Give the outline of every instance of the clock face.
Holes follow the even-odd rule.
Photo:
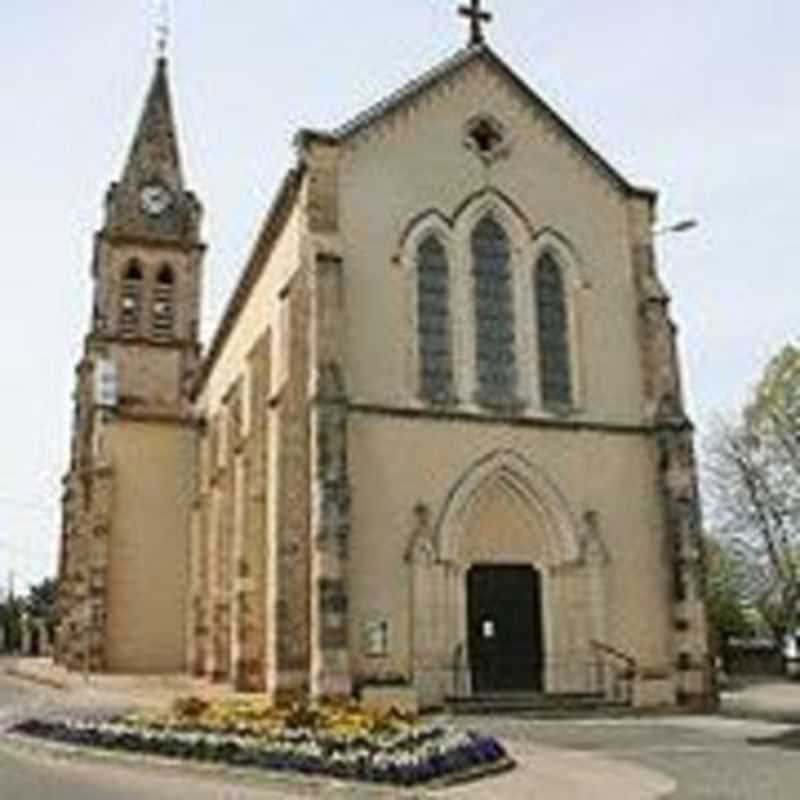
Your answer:
[[[168,209],[172,202],[172,197],[168,189],[160,184],[155,183],[145,186],[142,190],[140,196],[140,202],[142,210],[150,216],[158,216]]]

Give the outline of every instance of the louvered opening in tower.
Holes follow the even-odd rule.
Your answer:
[[[119,329],[122,336],[136,336],[139,332],[141,313],[142,287],[143,278],[141,269],[137,261],[131,261],[126,270],[121,285],[119,319]]]
[[[164,265],[159,273],[153,293],[153,300],[152,321],[154,338],[162,341],[171,339],[174,334],[174,276],[170,266]]]

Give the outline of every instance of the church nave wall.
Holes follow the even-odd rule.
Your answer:
[[[297,644],[288,643],[287,622],[297,630],[306,616],[307,597],[284,599],[285,586],[306,568],[285,563],[299,553],[275,539],[290,525],[303,527],[296,517],[288,521],[286,513],[303,514],[299,502],[287,513],[282,493],[275,488],[282,470],[295,468],[293,458],[302,457],[307,436],[295,429],[302,416],[297,407],[297,387],[308,383],[302,360],[296,358],[305,318],[298,295],[291,297],[300,265],[298,212],[287,212],[265,251],[260,245],[254,250],[253,261],[248,268],[246,289],[196,400],[196,412],[206,420],[205,444],[209,455],[201,457],[200,502],[209,521],[205,534],[209,555],[207,576],[195,578],[198,615],[191,624],[198,631],[195,661],[202,664],[203,671],[219,680],[230,680],[243,689],[279,688],[282,673],[299,671],[295,663],[308,657],[296,653]],[[281,634],[276,628],[280,617]]]
[[[237,377],[215,407],[217,372],[210,373],[208,392],[197,404],[209,414],[204,440],[199,489],[201,504],[209,509],[210,522],[206,535],[210,554],[207,578],[195,580],[201,617],[193,623],[206,638],[205,651],[194,658],[206,661],[204,672],[217,680],[229,680],[242,690],[265,689],[274,696],[301,688],[308,683],[310,635],[308,361],[309,292],[306,273],[296,272],[281,296],[276,325],[249,332],[250,350],[240,359],[244,347],[234,334],[232,352],[224,352],[217,366],[224,377]],[[273,368],[276,357],[281,360],[280,370]],[[207,630],[202,617],[204,604],[212,607],[204,612]]]

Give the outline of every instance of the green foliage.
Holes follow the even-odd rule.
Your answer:
[[[800,350],[791,345],[783,348],[767,365],[748,405],[734,423],[720,423],[711,443],[709,462],[707,466],[711,516],[715,528],[743,568],[741,587],[749,606],[758,610],[777,641],[781,641],[786,631],[795,629],[800,611]],[[730,608],[723,592],[718,613],[726,619],[739,613]]]
[[[40,583],[32,586],[25,601],[25,608],[31,616],[45,621],[50,628],[54,627],[56,620],[57,588],[57,583],[55,579],[47,578]]]
[[[22,603],[18,598],[11,597],[0,604],[0,626],[3,630],[5,635],[5,647],[7,651],[15,651],[20,647],[21,641],[21,629]]]
[[[708,571],[707,592],[707,604],[710,622],[720,640],[724,642],[731,638],[746,638],[754,633],[753,617],[748,612],[746,585],[742,572],[746,567],[726,542],[710,536],[706,541],[706,547]]]
[[[745,410],[745,419],[749,428],[754,431],[771,432],[778,435],[793,434],[792,438],[796,440],[800,431],[800,349],[788,344],[769,362],[755,390],[753,401]]]
[[[4,629],[6,650],[14,651],[19,649],[21,645],[22,618],[25,613],[34,619],[44,620],[53,635],[56,622],[57,584],[54,579],[48,578],[31,587],[27,595],[20,597],[9,597],[4,602],[0,602],[0,627]]]

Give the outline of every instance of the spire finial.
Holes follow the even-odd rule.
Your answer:
[[[481,4],[481,0],[470,0],[470,6],[459,6],[459,14],[470,19],[470,46],[478,46],[484,44],[485,40],[483,25],[492,21],[493,15],[489,12],[482,9]]]
[[[168,0],[159,0],[157,12],[157,21],[156,28],[158,57],[161,59],[165,58],[167,53],[171,31],[170,26],[170,17]]]

